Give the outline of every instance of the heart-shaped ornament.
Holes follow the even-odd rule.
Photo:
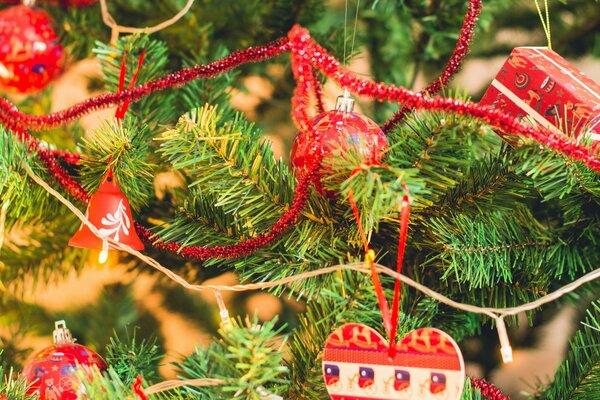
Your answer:
[[[464,360],[457,344],[447,333],[434,328],[422,328],[411,331],[396,345],[396,353],[393,359],[389,357],[388,344],[380,334],[368,326],[352,323],[341,326],[330,335],[326,343],[323,356],[323,373],[328,392],[332,400],[459,400],[462,394],[465,378]]]

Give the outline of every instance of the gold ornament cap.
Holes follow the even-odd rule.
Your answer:
[[[53,340],[56,345],[70,344],[75,342],[70,331],[69,331],[64,320],[55,322],[55,328],[53,332]]]
[[[354,106],[355,102],[350,96],[349,90],[345,89],[343,95],[339,96],[337,99],[336,105],[335,109],[338,111],[347,112],[351,112],[354,110]]]

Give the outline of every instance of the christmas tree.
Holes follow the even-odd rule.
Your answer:
[[[468,95],[450,81],[467,57],[506,57],[515,45],[547,43],[567,59],[599,51],[600,8],[596,0],[571,0],[543,6],[536,1],[465,0],[363,1],[136,1],[42,0],[36,5],[5,1],[0,10],[0,87],[5,95],[0,102],[0,265],[1,313],[0,398],[185,399],[319,399],[418,398],[507,399],[491,382],[465,376],[459,348],[486,373],[512,357],[507,329],[541,324],[567,304],[576,304],[581,322],[553,379],[531,383],[531,399],[594,399],[600,397],[600,316],[595,269],[600,267],[600,157],[592,135],[593,121],[584,127],[566,124],[556,131],[474,103],[483,92]],[[36,293],[72,274],[106,267],[129,277],[106,285],[91,305],[55,309],[36,302]],[[159,320],[170,313],[186,318],[214,339],[171,362],[169,379],[162,373],[168,338]],[[70,90],[54,91],[59,74],[90,60],[102,73],[85,79],[90,98],[58,110],[54,104]],[[53,321],[65,320],[84,348],[74,346],[70,332],[57,322],[55,345],[86,357],[71,365],[60,364],[55,352],[31,362],[36,337],[49,337]],[[98,109],[108,110],[89,131],[81,118]],[[526,32],[525,44],[499,40],[506,32]],[[362,357],[348,368],[341,359],[350,349]],[[255,308],[245,306],[258,292],[271,294]],[[263,319],[260,312],[270,301],[278,312]],[[150,285],[142,299],[136,293],[140,280]],[[52,366],[64,378],[45,382]],[[419,369],[411,357],[434,363]],[[432,345],[449,359],[430,356]],[[570,111],[587,110],[584,104],[570,104]],[[59,293],[65,302],[78,293]],[[403,90],[421,85],[422,92]]]

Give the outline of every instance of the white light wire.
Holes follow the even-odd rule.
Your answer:
[[[355,263],[330,266],[268,282],[227,285],[192,284],[154,259],[143,254],[109,237],[101,235],[97,228],[92,224],[80,210],[33,172],[27,164],[23,164],[23,168],[32,179],[49,193],[70,209],[93,233],[102,239],[110,242],[112,248],[124,251],[134,256],[162,273],[175,282],[188,290],[197,291],[213,290],[219,301],[219,306],[225,321],[230,317],[224,315],[226,310],[219,292],[226,291],[232,291],[237,292],[266,289],[318,276],[346,270],[360,273],[371,274],[370,269],[366,267],[364,263]],[[380,264],[375,264],[376,271],[401,281],[405,284],[442,303],[454,308],[468,312],[487,316],[495,319],[501,345],[502,358],[506,362],[512,361],[512,353],[504,321],[505,317],[533,310],[554,301],[588,283],[600,278],[600,268],[593,271],[566,285],[561,288],[538,299],[515,307],[502,308],[484,307],[458,302],[415,281],[408,277]],[[215,385],[218,380],[209,380],[207,385]]]

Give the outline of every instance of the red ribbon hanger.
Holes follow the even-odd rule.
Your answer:
[[[348,196],[366,253],[365,260],[371,271],[371,278],[375,291],[385,328],[388,335],[388,344],[389,342],[388,354],[390,358],[394,358],[396,351],[395,341],[399,316],[399,305],[401,290],[401,283],[400,279],[395,279],[394,294],[391,310],[388,303],[377,271],[375,268],[375,252],[369,248],[366,236],[361,222],[358,208],[352,191],[349,191]],[[402,199],[400,217],[400,230],[398,248],[396,272],[401,273],[408,233],[408,229],[410,213],[410,201],[408,187],[403,183],[405,194]]]
[[[125,83],[127,64],[127,54],[125,51],[123,54],[120,73],[119,78],[119,87],[118,92],[122,92],[125,88]],[[128,89],[130,89],[134,86],[140,71],[146,54],[145,48],[140,55],[138,59],[138,63],[137,68],[131,80],[128,85]],[[120,106],[116,109],[115,117],[119,120],[123,119],[130,105],[130,101],[126,101]]]

